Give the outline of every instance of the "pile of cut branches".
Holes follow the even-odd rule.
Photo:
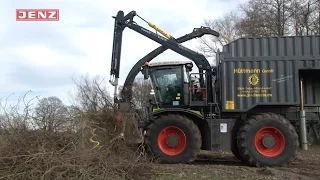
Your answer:
[[[56,115],[53,117],[59,117],[59,123],[51,122],[53,116],[39,117],[35,117],[34,108],[28,105],[20,112],[15,108],[10,109],[2,107],[0,118],[0,179],[24,180],[33,179],[75,179],[79,180],[104,179],[150,179],[151,171],[150,162],[144,152],[142,146],[138,149],[131,148],[126,137],[131,137],[133,132],[133,120],[128,117],[119,121],[116,117],[108,96],[106,90],[101,88],[97,81],[91,82],[87,81],[77,84],[77,103],[71,107],[71,111],[63,111],[66,116]],[[61,117],[69,117],[63,120],[68,121],[68,128],[60,128],[58,131],[48,127],[53,124],[61,124]],[[46,128],[40,128],[44,121],[47,123]],[[44,109],[52,109],[52,107],[41,108]],[[36,124],[38,128],[29,125]],[[42,123],[35,123],[40,119]]]

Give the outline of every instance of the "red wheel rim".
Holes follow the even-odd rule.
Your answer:
[[[264,156],[269,157],[273,157],[277,156],[283,152],[285,145],[285,139],[283,135],[277,128],[271,127],[266,127],[261,129],[256,133],[254,141],[257,151]],[[269,147],[266,146],[263,142],[263,138],[265,137],[268,136],[273,139],[274,143]]]
[[[160,149],[163,153],[169,156],[174,156],[179,154],[185,149],[186,145],[186,136],[183,131],[179,128],[172,126],[164,128],[160,133],[159,133],[157,142]],[[177,144],[173,146],[168,145],[167,140],[167,139],[169,136],[174,137],[177,139]]]

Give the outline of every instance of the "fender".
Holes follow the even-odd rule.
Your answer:
[[[188,109],[178,108],[156,108],[158,109],[153,109],[153,112],[149,114],[149,118],[151,118],[151,119],[155,116],[157,116],[164,113],[176,112],[178,113],[180,112],[184,114],[194,116],[202,120],[204,120],[204,118],[200,112],[198,111]]]

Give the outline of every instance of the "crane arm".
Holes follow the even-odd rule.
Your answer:
[[[115,99],[117,96],[118,81],[120,72],[121,53],[122,37],[123,30],[127,27],[147,37],[160,44],[165,48],[170,49],[183,56],[193,61],[198,66],[199,70],[204,69],[211,71],[211,67],[204,55],[198,53],[178,43],[177,40],[170,35],[154,25],[153,23],[146,21],[150,27],[156,30],[164,36],[161,36],[143,27],[136,24],[133,20],[134,16],[138,16],[135,11],[132,11],[125,16],[123,11],[118,11],[116,18],[115,16],[114,32],[113,47],[111,64],[111,68],[110,75],[113,80],[108,81],[115,87],[114,94]],[[211,34],[218,36],[220,34],[212,30]]]
[[[132,68],[128,74],[126,79],[121,93],[121,97],[123,97],[123,100],[129,102],[132,98],[132,85],[136,77],[140,71],[141,66],[142,66],[146,63],[144,62],[149,62],[153,60],[156,57],[168,49],[168,48],[163,45],[155,49],[139,60]],[[215,31],[208,27],[204,27],[202,26],[199,28],[194,28],[192,32],[180,37],[176,39],[177,43],[182,43],[193,39],[196,38],[202,37],[204,35],[208,35],[219,36],[219,33]]]

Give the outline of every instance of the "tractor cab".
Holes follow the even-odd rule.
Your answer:
[[[153,95],[152,99],[158,106],[165,107],[175,107],[190,106],[192,101],[203,101],[204,97],[203,96],[204,94],[200,87],[200,82],[198,77],[199,73],[191,73],[192,71],[193,65],[192,61],[186,60],[188,61],[176,61],[154,62],[145,64],[142,68],[142,72],[144,75],[145,79],[150,79],[152,88],[150,95]]]

